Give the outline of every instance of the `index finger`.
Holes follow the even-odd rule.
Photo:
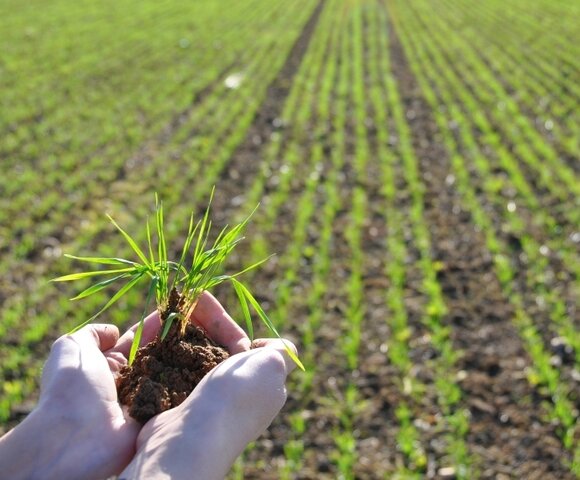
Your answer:
[[[141,347],[153,340],[157,334],[161,326],[161,322],[158,310],[156,310],[144,319],[143,328],[140,344]],[[116,344],[108,353],[114,352],[118,352],[127,357],[128,357],[135,334],[140,322],[139,321],[124,333]]]
[[[227,348],[231,355],[249,350],[251,343],[248,337],[241,327],[235,322],[220,303],[208,292],[203,292],[200,296],[190,321],[204,329],[212,340]],[[153,340],[160,330],[161,324],[159,313],[157,310],[145,318],[140,347]],[[135,334],[139,324],[139,321],[123,334],[115,346],[107,353],[118,352],[128,357]]]
[[[251,344],[250,340],[244,331],[231,317],[215,297],[208,292],[203,292],[200,296],[192,315],[191,321],[195,324],[201,327],[207,332],[209,337],[219,344],[227,348],[230,354],[234,354],[249,350]]]

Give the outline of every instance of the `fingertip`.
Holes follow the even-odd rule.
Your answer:
[[[282,375],[286,377],[289,371],[288,368],[288,364],[286,360],[286,355],[278,349],[272,349],[266,352],[269,358],[268,362],[273,373]]]
[[[239,353],[250,349],[250,341],[243,329],[235,322],[216,298],[210,293],[205,290],[200,296],[190,319],[194,324],[203,328],[208,334],[210,338],[228,349],[231,354]]]
[[[84,327],[77,332],[76,332],[69,336],[82,345],[88,343],[94,343],[102,351],[108,350],[114,346],[119,338],[119,330],[115,325],[109,324],[91,324]]]
[[[93,327],[99,338],[99,346],[101,350],[106,350],[113,347],[119,339],[120,335],[119,329],[116,325],[110,324],[94,324]]]
[[[243,337],[236,342],[232,343],[229,348],[229,352],[231,356],[232,355],[248,351],[252,348],[252,343],[249,339],[248,337]]]
[[[144,345],[153,340],[158,333],[161,326],[160,316],[158,310],[155,310],[146,317],[143,321],[143,330],[141,336],[140,346]],[[123,334],[113,346],[115,351],[121,352],[124,355],[129,355],[130,349],[137,330],[141,322],[137,322]]]
[[[298,356],[298,351],[294,343],[289,340],[280,338],[260,338],[262,339],[257,339],[251,344],[255,348],[261,348],[274,350],[280,354],[284,360],[286,368],[286,376],[296,368],[296,364],[289,354],[288,349],[296,356]]]
[[[189,319],[190,322],[207,330],[215,318],[220,318],[228,316],[225,310],[215,297],[205,290],[199,296]]]
[[[287,392],[285,384],[288,375],[293,368],[288,361],[287,355],[277,349],[264,349],[260,352],[261,360],[260,374],[263,383],[266,389],[264,394],[268,393],[269,402],[276,412],[280,410],[286,401],[287,397]]]
[[[286,370],[286,375],[288,375],[295,369],[297,365],[294,361],[289,354],[287,349],[285,348],[283,349],[278,349],[276,350],[282,357],[284,361]],[[288,347],[292,350],[295,356],[297,356],[297,349],[291,342]]]

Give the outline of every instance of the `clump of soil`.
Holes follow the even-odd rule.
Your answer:
[[[123,367],[117,379],[117,389],[120,402],[128,406],[130,416],[143,424],[155,415],[181,404],[210,370],[230,356],[228,351],[211,340],[202,328],[189,324],[185,327],[185,332],[181,334],[178,322],[174,322],[163,342],[159,336],[147,345],[139,349],[132,365]],[[181,304],[181,299],[176,292],[172,292],[168,308],[160,315],[163,320]]]

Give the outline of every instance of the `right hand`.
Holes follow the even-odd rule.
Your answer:
[[[232,323],[237,326],[215,299],[208,295],[194,313],[194,323],[204,326],[212,338],[227,347],[234,354],[209,373],[182,404],[151,419],[142,429],[137,440],[137,453],[129,465],[120,476],[120,480],[141,478],[156,479],[168,478],[175,479],[193,478],[207,480],[224,479],[235,460],[249,443],[257,438],[270,424],[285,403],[286,397],[285,381],[288,374],[294,369],[295,365],[288,355],[282,340],[264,339],[254,342],[255,349],[249,350],[249,339],[239,337],[239,330],[233,328]],[[290,348],[295,348],[290,342],[285,341]]]

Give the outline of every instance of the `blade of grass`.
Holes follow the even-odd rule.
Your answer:
[[[140,345],[144,326],[144,320],[148,310],[150,301],[153,293],[156,289],[158,277],[154,277],[150,285],[145,304],[145,307],[137,328],[132,342],[128,362],[130,366],[133,363],[138,349]]]
[[[102,309],[90,318],[69,332],[71,334],[79,330],[89,323],[95,319],[104,312],[115,303],[120,298],[135,286],[142,277],[145,274],[141,273],[134,278],[122,287],[105,305]]]
[[[123,265],[121,264],[130,265],[135,265],[133,266],[139,265],[134,262],[126,259],[115,257],[88,257],[76,256],[68,254],[64,254],[65,257],[81,261],[92,263],[102,264],[117,265]]]
[[[246,287],[240,282],[233,277],[231,280],[233,284],[238,286],[243,294],[254,309],[260,318],[270,331],[276,335],[283,343],[288,354],[291,358],[302,371],[305,371],[305,368],[297,356],[288,345],[286,341],[282,338],[273,324],[257,301]]]
[[[227,276],[230,278],[234,278],[243,275],[243,274],[256,268],[269,260],[276,255],[274,254],[273,254],[245,268],[241,271],[235,274]]]
[[[107,216],[112,223],[116,227],[126,240],[137,255],[145,265],[151,267],[149,261],[143,252],[131,236],[120,227],[117,223],[111,216],[107,214]]]
[[[163,205],[156,194],[155,196],[156,200],[156,225],[158,237],[158,258],[161,265],[163,267],[167,264],[167,253],[165,237],[164,232],[164,222]]]
[[[176,273],[173,278],[173,281],[171,286],[170,291],[174,288],[179,276],[179,272],[183,269],[186,276],[187,275],[187,271],[183,266],[186,257],[189,250],[197,229],[200,223],[197,223],[194,228],[194,218],[192,212],[190,219],[187,236],[183,246],[181,255],[179,263],[177,264]]]
[[[105,288],[109,285],[121,279],[126,278],[131,275],[127,273],[122,274],[110,279],[105,280],[93,285],[84,290],[74,297],[69,300],[73,301],[78,300],[87,297],[100,291]]]
[[[203,237],[205,236],[207,240],[207,234],[209,233],[209,229],[208,225],[209,215],[214,194],[215,190],[215,185],[212,189],[208,203],[201,225],[199,232],[198,237],[194,251],[192,267],[197,263],[197,259],[204,246]]]
[[[175,312],[171,312],[166,319],[164,323],[164,326],[161,337],[161,341],[163,341],[167,335],[172,324],[174,319],[178,317],[178,313]]]
[[[91,277],[95,276],[99,276],[119,273],[136,272],[139,270],[133,267],[131,268],[119,269],[109,270],[105,270],[85,272],[81,272],[67,275],[56,278],[50,281],[57,282],[61,282],[77,280]]]
[[[247,329],[250,340],[254,339],[253,325],[247,299],[244,294],[238,283],[232,282],[235,291],[239,300],[240,305],[243,313],[246,324]]]
[[[215,242],[214,240],[214,245],[219,244],[222,238],[225,234],[227,231],[229,227],[229,225],[225,225],[220,232],[216,238]]]
[[[155,264],[155,257],[154,257],[152,241],[149,218],[148,216],[146,223],[146,228],[147,242],[150,259],[151,264]]]

